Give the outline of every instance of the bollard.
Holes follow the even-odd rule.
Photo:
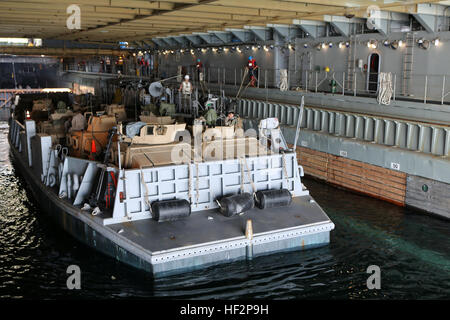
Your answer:
[[[252,220],[250,219],[248,219],[246,223],[245,235],[248,240],[249,240],[249,244],[246,248],[246,253],[247,259],[251,260],[253,256],[253,248],[252,243],[253,235]]]
[[[248,219],[246,223],[245,235],[247,239],[251,240],[253,239],[253,235],[252,220],[250,219]]]

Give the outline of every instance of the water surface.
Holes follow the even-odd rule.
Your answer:
[[[31,195],[23,178],[16,174],[10,158],[7,136],[8,124],[0,121],[0,298],[55,299],[82,298],[98,299],[113,298],[144,298],[161,297],[183,299],[206,299],[213,298],[230,299],[259,298],[276,299],[327,298],[338,299],[448,299],[450,295],[450,237],[449,222],[427,216],[422,213],[398,207],[378,200],[344,191],[310,179],[304,179],[304,183],[337,227],[331,232],[331,245],[314,250],[276,254],[252,260],[217,266],[165,278],[153,279],[150,275],[122,264],[79,243],[56,225],[38,209],[38,203]],[[81,267],[81,290],[68,290],[66,286],[67,275],[66,270],[72,263]],[[367,290],[366,282],[369,275],[366,271],[369,265],[378,265],[381,269],[381,290]]]

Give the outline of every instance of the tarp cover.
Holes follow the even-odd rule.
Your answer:
[[[141,128],[147,124],[144,122],[131,122],[126,125],[126,134],[128,138],[132,138],[138,134],[139,134]]]

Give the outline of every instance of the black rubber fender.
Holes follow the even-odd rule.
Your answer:
[[[182,199],[177,199],[173,200],[156,201],[151,204],[152,210],[152,218],[157,221],[160,222],[170,221],[174,221],[186,218],[190,216],[191,212],[191,207],[189,201]]]
[[[219,200],[219,210],[221,214],[227,217],[234,216],[254,208],[254,202],[252,194],[248,193],[239,194],[225,197],[224,197]]]
[[[269,208],[289,206],[292,201],[292,195],[290,191],[286,189],[281,189],[277,190],[265,190],[257,191],[255,195],[256,199],[256,204],[258,208],[263,209]]]

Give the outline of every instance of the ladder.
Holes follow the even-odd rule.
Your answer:
[[[347,67],[346,86],[345,84],[346,90],[351,90],[353,93],[354,87],[354,80],[356,59],[355,57],[356,53],[355,48],[355,37],[353,34],[350,38],[349,42],[350,46],[349,45],[349,50],[347,50]]]
[[[411,96],[411,91],[410,93],[412,76],[414,56],[413,54],[414,52],[415,37],[413,32],[408,32],[406,35],[406,39],[405,52],[403,56],[403,60],[402,89],[402,96]]]

